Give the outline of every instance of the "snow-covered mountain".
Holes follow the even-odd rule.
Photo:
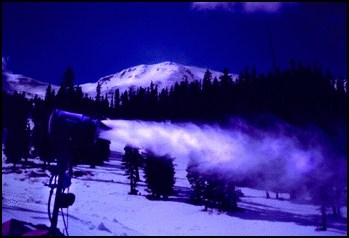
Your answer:
[[[101,86],[101,94],[116,92],[114,91],[118,88],[121,93],[130,88],[137,89],[135,88],[141,87],[145,88],[150,86],[151,82],[158,86],[158,91],[165,87],[169,88],[177,82],[183,81],[186,76],[189,83],[196,80],[202,80],[207,69],[190,66],[186,66],[172,62],[164,62],[159,64],[147,65],[141,65],[122,70],[121,72],[103,77],[95,83],[89,83],[81,85],[83,92],[92,96],[96,95],[96,87],[99,82]],[[219,78],[223,73],[210,70],[212,74],[212,80],[215,77]],[[233,81],[239,76],[236,74],[232,74]]]
[[[177,82],[183,81],[186,76],[189,83],[196,80],[202,80],[207,69],[191,66],[187,66],[172,62],[164,62],[159,64],[147,65],[141,65],[122,70],[121,72],[103,77],[94,83],[81,84],[82,90],[84,94],[86,93],[91,97],[96,97],[96,88],[99,82],[101,86],[101,95],[110,94],[114,92],[118,88],[121,94],[130,87],[135,89],[139,87],[145,88],[150,86],[151,81],[158,86],[158,91],[165,87],[169,88]],[[34,97],[36,93],[39,97],[44,98],[48,83],[41,82],[21,75],[17,75],[2,71],[2,85],[3,89],[13,93],[15,89],[19,92],[25,91],[28,97]],[[212,80],[215,77],[219,78],[223,73],[221,72],[210,70],[212,74]],[[52,88],[57,93],[60,87],[52,84]],[[239,76],[236,74],[232,74],[233,81]]]
[[[8,72],[2,71],[2,89],[11,93],[15,91],[19,92],[20,93],[25,92],[26,97],[29,98],[34,98],[36,94],[41,98],[45,97],[46,90],[49,84],[49,83],[42,82],[22,75],[14,74]],[[53,85],[51,85],[52,87],[55,91],[57,93],[59,89],[59,86]]]

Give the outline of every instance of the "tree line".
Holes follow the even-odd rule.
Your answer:
[[[3,132],[6,127],[7,135],[4,152],[7,158],[7,162],[16,164],[29,157],[38,157],[44,162],[43,166],[45,170],[51,161],[55,161],[59,153],[59,142],[50,138],[48,130],[48,125],[50,116],[54,108],[75,113],[80,113],[95,119],[103,119],[108,104],[106,100],[94,100],[83,95],[81,87],[73,85],[75,77],[71,67],[68,67],[62,78],[61,86],[56,95],[50,84],[47,87],[44,100],[35,95],[34,99],[29,99],[25,97],[25,93],[20,94],[16,92],[12,95],[3,90],[2,93],[2,120],[3,118],[2,128]],[[87,138],[94,138],[94,135],[85,136],[86,141],[80,140],[74,140],[70,141],[71,149],[72,166],[81,163],[89,164],[92,168],[96,165],[100,165],[108,159],[110,150],[109,146],[110,142],[102,139],[98,138],[92,144],[87,142]],[[28,121],[30,117],[34,124],[34,129],[30,132]]]
[[[174,121],[200,121],[204,122],[215,121],[222,122],[230,115],[244,115],[252,117],[256,114],[271,114],[293,124],[303,120],[321,125],[328,120],[333,121],[338,119],[347,120],[347,96],[344,77],[340,76],[335,80],[328,68],[324,74],[321,64],[314,63],[312,69],[309,63],[303,65],[300,61],[297,68],[294,60],[290,60],[291,68],[281,72],[278,67],[276,72],[271,71],[267,75],[263,74],[258,75],[254,65],[250,71],[248,67],[240,73],[237,79],[233,80],[226,67],[221,77],[212,79],[212,74],[208,69],[201,81],[193,81],[189,83],[185,76],[181,82],[177,82],[169,88],[164,88],[160,91],[153,83],[147,88],[140,87],[136,89],[131,88],[120,94],[119,90],[115,90],[113,97],[109,98],[110,106],[107,116],[111,118],[134,119],[161,121],[169,120]]]

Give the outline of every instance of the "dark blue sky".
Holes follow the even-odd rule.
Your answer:
[[[273,64],[265,22],[269,27],[272,39],[276,63],[283,70],[289,67],[291,57],[298,63],[300,59],[304,63],[317,61],[322,64],[323,69],[330,68],[332,74],[336,77],[340,74],[347,77],[347,3],[304,3],[264,5],[230,4],[154,3],[2,3],[2,58],[6,65],[6,69],[16,74],[22,74],[34,79],[59,85],[65,70],[70,64],[76,77],[75,82],[79,84],[89,82],[95,82],[102,77],[139,64],[150,64],[168,61],[220,71],[227,67],[231,73],[237,73],[249,66],[255,65],[258,73],[266,73],[273,69]]]

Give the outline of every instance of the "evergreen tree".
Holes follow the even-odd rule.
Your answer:
[[[178,120],[180,117],[180,94],[179,85],[177,81],[174,86],[171,86],[170,91],[170,104],[171,110],[170,119],[173,120]]]
[[[48,88],[46,90],[45,97],[45,101],[47,101],[51,99],[52,98],[51,93],[51,89],[52,91],[51,87],[51,83],[49,83]]]
[[[115,90],[114,99],[114,104],[112,110],[111,118],[120,118],[120,112],[121,114],[120,105],[120,96],[119,89],[117,89]]]
[[[244,77],[246,84],[250,83],[251,79],[251,76],[248,72],[249,66],[247,66],[244,71]]]
[[[187,171],[187,176],[188,180],[191,185],[192,189],[192,200],[193,198],[195,204],[203,204],[201,203],[205,201],[205,180],[201,173],[198,171],[199,162],[193,158],[189,161],[186,171]],[[205,210],[207,210],[207,203],[205,203]]]
[[[229,72],[230,71],[226,68],[225,68],[222,76],[220,76],[221,81],[220,82],[220,94],[221,98],[220,102],[222,107],[223,113],[229,113],[230,110],[229,105],[233,104],[232,103],[233,89],[232,76],[228,74]]]
[[[173,195],[174,193],[173,187],[175,182],[174,175],[175,174],[173,162],[174,159],[167,155],[163,156],[155,156],[152,152],[148,152],[146,156],[144,169],[147,186],[151,190],[152,194],[151,198],[159,199],[161,194],[165,200],[169,195]]]
[[[73,87],[73,83],[74,83],[75,76],[70,66],[68,66],[68,67],[64,74],[62,78],[61,86],[63,86],[67,88],[72,87]]]
[[[251,73],[252,77],[251,80],[252,78],[252,82],[256,82],[255,81],[257,77],[257,72],[255,67],[253,64],[252,68],[252,72]]]
[[[161,115],[160,114],[161,120],[169,119],[170,117],[170,100],[167,86],[166,88],[163,88],[159,96],[159,108]]]
[[[158,87],[156,84],[154,88],[154,85],[152,81],[151,84],[150,90],[149,107],[149,112],[151,117],[148,119],[153,120],[159,121],[158,120],[160,119],[159,114],[159,110],[158,93]]]
[[[207,68],[207,70],[204,75],[203,82],[203,91],[205,92],[209,92],[210,90],[212,78],[212,74]]]
[[[215,106],[213,103],[213,96],[214,98],[212,91],[212,74],[208,69],[205,73],[203,80],[202,91],[202,98],[201,109],[201,113],[205,119],[209,119],[210,115],[210,113],[213,109]]]
[[[100,82],[97,83],[96,92],[97,92],[96,97],[96,102],[100,102],[101,96],[101,87]]]
[[[28,138],[28,127],[27,121],[29,114],[30,105],[24,94],[19,94],[15,91],[13,96],[9,97],[10,100],[6,102],[9,104],[9,119],[7,127],[8,134],[5,143],[5,147],[4,152],[7,158],[7,162],[16,165],[16,163],[20,162],[21,158],[25,158],[29,153],[29,144],[30,140]]]
[[[11,95],[10,95],[6,92],[8,91],[2,90],[2,131],[4,131],[6,127],[6,129],[7,129],[10,123],[11,118],[10,109],[11,111],[10,105],[9,103],[11,99]]]
[[[201,86],[199,82],[200,81],[194,80],[196,81],[191,82],[189,86],[189,95],[188,102],[189,112],[188,117],[187,119],[191,120],[195,120],[203,118],[202,117],[202,112],[200,111],[201,99],[200,101],[201,91]]]
[[[126,90],[122,95],[121,93],[121,98],[122,110],[122,114],[124,119],[129,119],[130,117],[129,110],[130,110],[129,106],[129,102],[128,93]]]
[[[96,160],[96,165],[103,165],[104,161],[106,161],[109,159],[110,153],[110,143],[112,143],[108,140],[105,140],[101,138],[97,138],[96,141]]]
[[[62,78],[61,85],[56,97],[57,101],[57,107],[61,109],[61,110],[74,111],[75,95],[74,85],[73,85],[75,77],[73,72],[70,66],[68,66],[68,67],[64,74]]]
[[[140,158],[134,153],[134,149],[132,147],[128,146],[124,147],[125,153],[122,158],[123,163],[123,168],[126,170],[125,174],[129,176],[128,177],[130,180],[130,194],[136,195],[137,194],[137,190],[135,189],[137,185],[136,186],[137,180],[137,174],[139,162],[137,160]],[[139,180],[139,176],[138,174],[138,178]]]
[[[34,108],[32,113],[34,125],[33,136],[33,142],[35,150],[35,154],[40,157],[43,162],[44,160],[43,169],[46,169],[46,165],[50,163],[53,159],[54,155],[53,150],[53,145],[48,133],[48,126],[49,118],[52,112],[54,107],[52,102],[49,97],[46,97],[48,101],[34,100],[35,104],[35,108]]]
[[[76,97],[79,99],[82,99],[83,98],[83,94],[82,89],[79,85],[77,86],[76,87],[76,91],[75,89],[76,93]]]
[[[25,163],[27,163],[27,160],[30,155],[29,150],[30,152],[31,144],[31,132],[29,124],[29,122],[28,122],[24,133],[23,144],[24,142],[23,148],[23,152],[22,157],[25,159]]]
[[[115,93],[111,92],[111,96],[110,100],[111,98],[110,107],[112,111],[114,108],[114,99],[113,94]]]
[[[13,163],[15,168],[15,166],[18,162],[19,164],[22,155],[21,151],[18,148],[19,139],[17,134],[13,132],[9,132],[6,139],[5,144],[4,154],[5,154],[7,158],[6,162],[9,163]]]
[[[295,75],[296,71],[296,64],[294,60],[295,59],[291,59],[290,61],[291,67],[291,74],[294,75]]]
[[[216,76],[213,81],[212,88],[212,103],[214,106],[211,111],[210,113],[209,120],[219,120],[221,116],[222,109],[222,105],[221,101],[219,97],[220,90],[218,80]]]

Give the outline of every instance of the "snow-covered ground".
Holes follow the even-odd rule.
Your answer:
[[[319,207],[303,202],[290,202],[288,193],[279,195],[284,200],[275,200],[275,193],[270,193],[271,199],[265,199],[265,191],[247,188],[240,188],[244,194],[237,206],[246,210],[235,213],[218,212],[217,209],[209,209],[206,213],[202,207],[186,203],[190,190],[184,171],[176,171],[176,179],[175,189],[180,196],[171,196],[168,201],[151,201],[146,198],[146,185],[140,181],[138,188],[140,195],[128,195],[130,188],[128,179],[124,176],[124,172],[121,168],[121,153],[112,153],[111,159],[102,166],[96,166],[95,170],[86,165],[80,165],[74,168],[74,171],[81,171],[84,175],[77,177],[73,177],[70,191],[76,195],[75,203],[69,208],[68,225],[69,235],[192,235],[202,236],[217,235],[306,235],[347,236],[347,210],[345,206],[341,209],[344,218],[338,220],[328,215],[328,231],[315,231],[321,222],[321,215]],[[15,171],[11,169],[12,164],[5,164],[3,153],[2,164],[2,222],[13,218],[33,223],[50,225],[47,212],[47,206],[49,195],[49,188],[43,185],[49,181],[49,172],[43,172],[39,166],[41,162],[37,159],[29,159],[32,164],[20,170]],[[58,223],[59,230],[64,231],[62,216],[59,216]]]

